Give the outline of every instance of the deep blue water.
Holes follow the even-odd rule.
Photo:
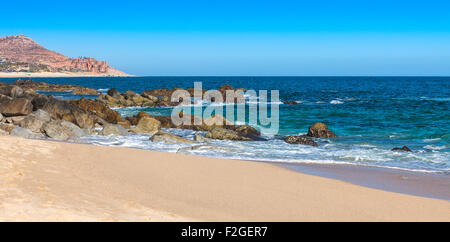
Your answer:
[[[335,139],[320,140],[318,148],[286,144],[273,137],[267,142],[216,142],[226,148],[220,151],[205,148],[187,152],[196,154],[248,159],[294,162],[347,163],[380,166],[427,171],[450,172],[450,77],[126,77],[102,78],[34,78],[34,80],[52,83],[81,85],[104,91],[112,87],[122,91],[131,90],[140,92],[146,89],[179,87],[184,88],[193,87],[193,81],[201,81],[204,89],[216,89],[226,83],[236,87],[259,90],[279,90],[281,101],[294,100],[299,101],[300,105],[280,105],[280,135],[297,134],[306,133],[309,126],[313,123],[319,121],[326,123],[339,137]],[[130,137],[125,140],[116,137],[114,142],[103,140],[102,143],[152,149],[177,150],[181,147],[167,147],[162,144],[148,144],[147,137]],[[143,110],[153,114],[168,115],[171,110],[167,108],[130,108],[118,110],[125,115],[130,115]],[[394,152],[390,151],[394,146],[409,146],[414,152],[410,153]],[[192,131],[175,131],[190,138]],[[74,98],[68,93],[54,95],[64,98]],[[11,82],[16,79],[0,79],[3,82]],[[104,137],[96,137],[93,142]]]

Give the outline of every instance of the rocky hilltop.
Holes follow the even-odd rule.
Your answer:
[[[27,72],[31,73],[40,72],[65,72],[95,75],[122,76],[127,76],[127,74],[111,67],[104,61],[100,61],[90,57],[72,58],[67,57],[59,53],[49,50],[38,44],[29,37],[22,35],[13,36],[0,37],[0,72]]]

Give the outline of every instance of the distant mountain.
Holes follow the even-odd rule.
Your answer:
[[[28,72],[32,73],[39,72],[65,72],[92,75],[123,76],[127,76],[128,74],[115,69],[107,64],[106,61],[99,61],[93,58],[88,57],[76,58],[70,58],[56,52],[49,50],[38,44],[29,37],[22,35],[13,36],[0,37],[0,72]]]

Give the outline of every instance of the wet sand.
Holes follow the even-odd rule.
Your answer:
[[[8,136],[0,136],[0,221],[7,221],[450,221],[450,202],[444,200],[421,197],[366,187],[339,180],[294,171],[273,164],[202,157],[118,147],[109,147],[38,140],[30,140]]]

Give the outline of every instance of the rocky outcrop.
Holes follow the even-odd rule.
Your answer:
[[[252,138],[240,133],[233,130],[223,128],[219,127],[215,127],[205,135],[206,138],[224,140],[228,140],[247,141],[255,141]]]
[[[307,136],[317,138],[333,138],[337,137],[336,134],[329,130],[327,126],[324,123],[318,122],[316,123],[315,123],[311,126],[310,126],[308,131]]]
[[[172,134],[160,131],[159,131],[153,135],[150,139],[151,141],[156,142],[174,143],[179,144],[194,144],[197,142],[190,140],[186,139],[179,136],[173,135]]]
[[[393,148],[392,151],[397,151],[408,152],[412,152],[412,150],[406,146],[404,146],[400,148],[398,147]]]
[[[0,71],[18,72],[16,71],[29,72],[62,72],[85,73],[99,74],[115,76],[126,76],[128,75],[111,67],[104,61],[99,61],[93,58],[88,57],[74,58],[70,58],[58,53],[48,50],[35,42],[30,38],[23,35],[18,35],[14,36],[0,37],[0,57],[9,64],[1,67]]]
[[[70,122],[63,120],[54,120],[43,125],[43,129],[46,135],[51,138],[58,140],[68,140],[69,138],[73,138],[80,137],[85,135],[85,133],[81,128],[74,124]]]
[[[49,113],[52,118],[56,120],[60,120],[59,119],[74,123],[75,124],[82,128],[92,128],[98,119],[95,115],[93,115],[69,102],[60,100],[52,99],[42,109]]]
[[[154,134],[161,130],[161,123],[157,120],[153,118],[149,117],[144,117],[140,119],[135,128],[134,128],[130,130],[136,133],[141,133]]]
[[[111,109],[108,107],[103,103],[97,100],[92,100],[84,98],[82,98],[78,100],[71,101],[71,103],[85,111],[89,112],[89,113],[97,116],[109,123],[122,125],[125,128],[130,128],[130,123],[124,118],[116,111]]]
[[[34,132],[40,132],[42,125],[43,127],[44,122],[32,115],[27,115],[19,124],[19,126],[23,128],[26,128]]]
[[[298,136],[296,135],[292,135],[284,138],[284,140],[286,143],[293,144],[298,144],[314,146],[318,146],[318,144],[311,138],[307,136],[303,135]]]
[[[0,87],[0,94],[3,95],[5,95],[14,98],[21,96],[24,92],[24,90],[18,86],[14,85],[8,85]]]
[[[34,81],[30,79],[24,80],[20,80],[20,79],[16,81],[13,84],[25,90],[36,90],[52,92],[71,92],[72,94],[79,95],[98,95],[98,93],[95,89],[83,87],[75,85],[71,85],[65,84],[64,85],[58,84],[53,84],[42,82],[34,82]]]
[[[29,100],[25,98],[14,98],[3,95],[0,95],[0,113],[1,113],[5,116],[11,116],[26,115],[30,114],[33,110],[33,106],[30,100]]]

